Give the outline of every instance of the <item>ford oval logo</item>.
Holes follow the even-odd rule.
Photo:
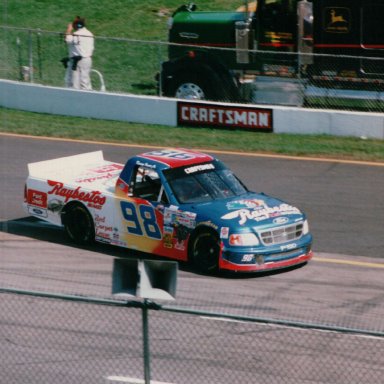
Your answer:
[[[278,224],[279,225],[287,223],[289,219],[286,217],[277,217],[279,218],[275,218],[273,221],[274,224]]]

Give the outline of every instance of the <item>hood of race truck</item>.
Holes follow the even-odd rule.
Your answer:
[[[263,228],[286,225],[296,223],[305,220],[305,216],[298,208],[278,199],[263,194],[255,193],[249,193],[233,198],[205,203],[188,205],[182,209],[193,212],[197,214],[196,220],[197,224],[206,222],[213,224],[219,228],[228,227],[230,230],[243,231],[247,232],[250,228],[258,227]]]

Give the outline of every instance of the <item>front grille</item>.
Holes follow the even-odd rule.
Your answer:
[[[259,233],[261,240],[264,245],[270,245],[279,244],[298,239],[302,236],[303,228],[303,223],[302,223],[275,228],[269,230],[263,231]]]

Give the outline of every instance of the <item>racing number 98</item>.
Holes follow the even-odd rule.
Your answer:
[[[126,201],[121,201],[120,203],[124,219],[131,224],[127,228],[128,232],[139,236],[143,236],[144,234],[148,237],[156,239],[162,239],[161,233],[159,227],[157,223],[155,211],[152,206],[144,205],[139,205],[139,216],[134,203]]]

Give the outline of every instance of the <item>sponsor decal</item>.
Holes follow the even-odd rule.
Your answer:
[[[64,203],[61,201],[57,199],[51,199],[48,203],[48,210],[54,213],[60,213],[63,207],[64,207]]]
[[[267,131],[273,131],[272,114],[272,109],[266,109],[247,107],[224,106],[212,104],[189,103],[182,101],[178,101],[178,124],[181,125],[218,127]]]
[[[228,239],[229,235],[229,227],[222,227],[220,231],[220,238],[223,239]]]
[[[110,165],[106,165],[95,168],[90,170],[91,172],[98,173],[107,173],[119,171],[123,169],[124,167],[123,165],[119,164],[108,164]]]
[[[202,171],[208,170],[215,169],[215,168],[214,164],[210,163],[211,164],[203,164],[195,166],[194,166],[187,168],[184,169],[185,173],[189,174]]]
[[[64,197],[64,203],[71,199],[78,200],[87,203],[91,207],[99,209],[104,205],[106,201],[106,197],[102,195],[100,191],[85,191],[78,187],[76,189],[66,188],[62,182],[59,182],[48,180],[48,185],[53,188],[47,194],[57,196]]]
[[[97,214],[96,213],[94,220],[96,224],[97,225],[101,223],[105,223],[106,219],[106,217],[105,216],[101,216]]]
[[[169,248],[173,248],[173,227],[165,226],[164,225],[163,232],[163,243],[164,247]]]
[[[290,244],[284,245],[280,247],[281,251],[285,251],[294,249],[298,246],[297,245],[296,243],[292,243]]]
[[[324,30],[329,33],[350,33],[351,15],[351,11],[349,8],[341,7],[327,7],[324,9],[323,26]]]
[[[28,206],[28,211],[31,215],[35,215],[43,217],[48,217],[47,209],[43,209],[34,207],[32,206]]]
[[[143,162],[139,160],[137,160],[136,163],[136,165],[141,166],[146,168],[150,168],[154,169],[156,168],[156,164],[152,164],[145,162]]]
[[[286,223],[290,220],[286,217],[278,217],[273,220],[273,223],[277,225],[281,225]]]
[[[47,194],[41,191],[33,190],[34,189],[29,189],[27,195],[27,200],[28,204],[36,206],[42,208],[47,208]]]
[[[164,214],[164,224],[170,226],[183,226],[191,229],[196,226],[196,213],[184,211],[180,211],[176,206],[165,207]]]
[[[265,204],[263,200],[257,199],[242,199],[240,200],[234,201],[227,203],[227,208],[228,210],[232,210],[246,208],[253,209],[257,207],[264,206]]]
[[[101,180],[107,180],[112,178],[116,176],[115,175],[110,173],[106,173],[108,174],[98,176],[90,177],[86,177],[80,178],[75,180],[75,182],[80,183],[90,183]]]
[[[175,245],[175,249],[180,250],[178,251],[183,251],[187,248],[185,248],[185,243],[182,239],[182,241],[177,241]]]
[[[101,239],[106,240],[110,240],[110,233],[108,233],[100,231],[96,231],[96,237],[99,241]]]
[[[100,225],[96,225],[96,230],[97,234],[99,232],[113,232],[113,227],[111,226]]]
[[[166,236],[164,242],[164,246],[170,248],[172,247],[172,239],[176,239],[176,243],[174,245],[175,249],[181,250],[185,250],[185,241],[188,237],[192,229],[196,227],[196,213],[185,211],[185,212],[180,210],[175,206],[171,206],[164,209],[164,223],[163,232]]]
[[[111,239],[110,244],[122,247],[128,248],[128,246],[126,242],[124,241],[116,240],[112,240]]]
[[[298,208],[285,203],[272,207],[265,205],[254,208],[253,210],[249,209],[239,209],[222,216],[222,219],[226,220],[239,219],[239,224],[244,225],[248,220],[257,221],[257,222],[282,215],[300,214],[301,213]]]
[[[102,235],[97,235],[96,237],[95,235],[95,240],[102,243],[109,244],[112,242],[109,238],[101,236]]]

